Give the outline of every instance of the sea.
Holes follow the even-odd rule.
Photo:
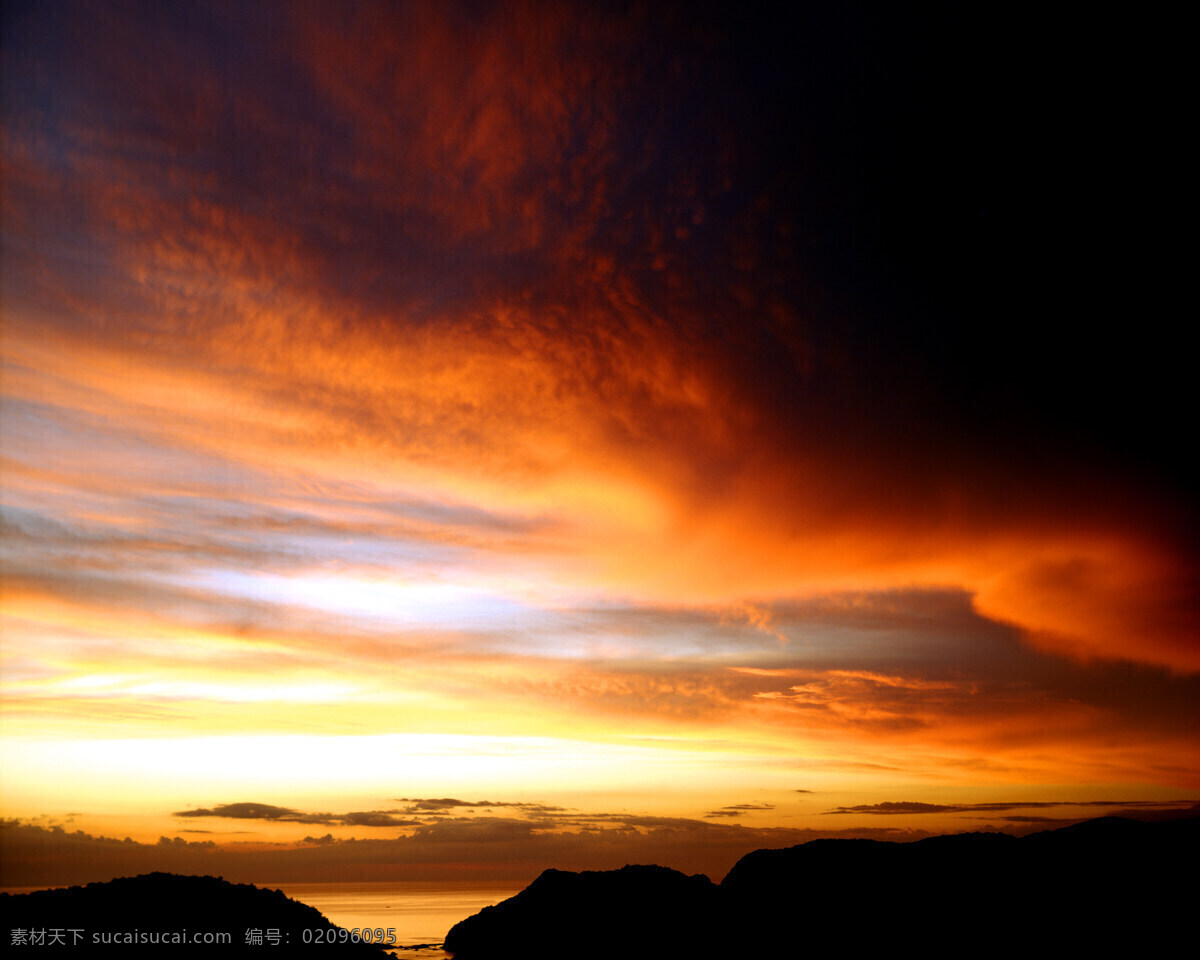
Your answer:
[[[310,882],[258,883],[259,887],[278,889],[291,898],[314,907],[333,923],[348,930],[363,929],[395,931],[397,945],[388,948],[398,960],[444,960],[449,956],[441,949],[445,935],[454,924],[488,906],[513,896],[524,887],[520,884],[485,886],[469,881],[418,881],[404,882],[376,881],[329,883]]]
[[[333,923],[348,930],[365,929],[395,932],[395,945],[387,948],[397,960],[446,960],[450,956],[441,948],[446,934],[452,926],[482,909],[513,896],[523,888],[523,884],[502,884],[488,885],[470,881],[415,881],[405,882],[378,881],[325,883],[319,882],[255,882],[259,888],[279,890],[292,899],[314,907]],[[2,892],[20,894],[43,890],[46,886],[2,887]]]

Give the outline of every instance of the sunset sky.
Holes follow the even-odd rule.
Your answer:
[[[1200,668],[1193,353],[1167,335],[1169,260],[1149,233],[1162,190],[1146,158],[1171,145],[1137,102],[1139,89],[1076,24],[1013,25],[986,5],[803,5],[784,23],[768,7],[673,3],[6,3],[3,18],[0,520],[3,537],[0,783],[5,885],[101,880],[138,868],[223,873],[233,880],[532,877],[540,870],[652,862],[720,874],[745,851],[831,835],[911,837],[956,830],[1023,829],[1125,810],[1160,816],[1200,800]]]

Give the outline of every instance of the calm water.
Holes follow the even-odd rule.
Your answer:
[[[287,896],[316,908],[336,925],[346,928],[395,928],[397,939],[396,957],[406,960],[443,960],[447,955],[439,948],[447,932],[454,924],[488,906],[499,902],[519,892],[523,885],[484,886],[461,881],[415,882],[300,883],[261,883],[257,886],[282,890]],[[414,950],[415,945],[436,945]]]
[[[298,883],[256,883],[261,888],[282,890],[285,895],[316,908],[333,923],[346,929],[395,928],[397,944],[392,953],[403,960],[446,960],[447,954],[439,948],[447,932],[454,924],[488,906],[513,896],[523,888],[522,884],[490,885],[459,881],[406,882]],[[43,886],[3,888],[4,892],[16,894],[47,889]]]

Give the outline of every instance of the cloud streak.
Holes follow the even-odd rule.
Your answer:
[[[240,820],[264,820],[272,822],[375,827],[408,827],[420,825],[421,821],[395,815],[400,811],[361,811],[342,814],[320,813],[303,813],[289,808],[263,804],[242,802],[229,804],[222,804],[212,808],[199,808],[171,813],[173,817],[184,819],[204,818],[209,817]]]
[[[995,803],[946,804],[905,801],[885,801],[878,803],[841,807],[825,813],[830,814],[852,814],[866,813],[887,815],[938,814],[950,812],[979,813],[1004,812],[1020,809],[1035,809],[1059,807],[1113,807],[1135,810],[1141,808],[1184,808],[1194,805],[1194,801],[1187,800],[1165,801],[1128,801],[1102,800],[1098,801],[1038,801]],[[1037,822],[1049,818],[1033,817],[1029,818],[1002,818],[1004,819]]]

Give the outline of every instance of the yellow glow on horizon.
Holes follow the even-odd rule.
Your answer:
[[[749,786],[784,789],[797,775],[790,765],[779,766],[777,755],[701,749],[661,741],[645,745],[532,737],[508,737],[431,734],[389,734],[364,736],[250,735],[236,736],[66,740],[8,737],[0,745],[5,771],[4,806],[15,810],[75,808],[84,794],[92,814],[128,811],[132,796],[145,811],[193,802],[207,805],[245,800],[296,806],[333,793],[375,797],[374,804],[386,806],[393,796],[469,795],[484,799],[542,800],[565,793],[603,796],[622,793],[646,798],[661,790],[676,802],[684,794],[719,793],[733,768],[741,771]]]

